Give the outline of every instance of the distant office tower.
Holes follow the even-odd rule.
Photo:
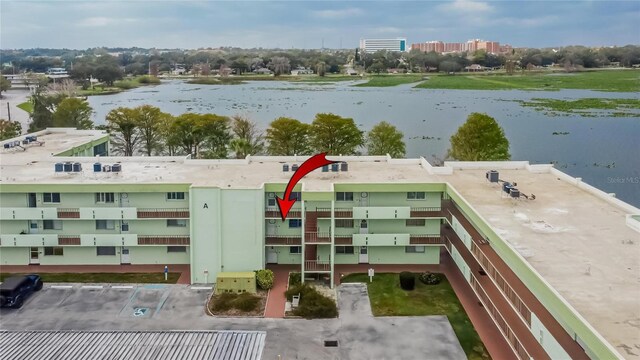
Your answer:
[[[360,39],[360,49],[361,49],[368,53],[373,53],[380,50],[393,51],[406,51],[406,38],[398,38],[394,39]]]

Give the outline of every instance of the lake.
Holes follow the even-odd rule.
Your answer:
[[[605,191],[615,193],[617,197],[636,206],[640,206],[640,117],[582,117],[578,115],[554,116],[521,105],[513,100],[528,100],[535,98],[576,99],[589,97],[598,98],[637,98],[637,93],[613,93],[584,90],[534,91],[509,90],[497,91],[413,89],[413,84],[390,87],[353,87],[354,82],[342,82],[323,84],[268,81],[256,81],[238,85],[208,85],[188,84],[180,80],[171,80],[152,87],[143,87],[112,95],[90,97],[89,102],[95,112],[93,120],[97,124],[103,124],[108,111],[120,106],[133,107],[147,103],[175,115],[190,112],[225,115],[246,114],[264,128],[277,117],[286,116],[310,123],[318,112],[330,112],[346,117],[351,117],[362,130],[367,131],[375,124],[384,120],[393,124],[405,134],[407,157],[423,156],[431,162],[444,157],[449,146],[449,138],[466,119],[470,112],[484,112],[495,118],[503,128],[511,146],[510,150],[513,160],[527,160],[533,163],[555,163],[557,168]],[[553,132],[569,134],[553,136]]]

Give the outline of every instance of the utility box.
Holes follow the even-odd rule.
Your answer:
[[[246,292],[251,293],[256,293],[256,276],[254,272],[222,272],[217,274],[216,289],[216,294],[228,292],[235,293],[242,293]]]

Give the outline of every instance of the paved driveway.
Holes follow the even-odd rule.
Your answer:
[[[446,317],[396,317],[374,318],[371,313],[365,286],[356,284],[342,285],[338,289],[339,318],[320,320],[240,318],[211,318],[204,313],[204,305],[212,290],[193,289],[185,285],[145,285],[116,288],[106,284],[101,288],[88,288],[76,283],[69,288],[53,288],[48,285],[41,291],[29,298],[21,309],[0,309],[0,329],[7,330],[243,330],[267,331],[267,336],[263,355],[263,359],[276,359],[279,355],[284,359],[466,359]],[[325,347],[325,340],[338,340],[338,347]]]

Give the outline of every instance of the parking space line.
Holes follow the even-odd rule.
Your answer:
[[[83,285],[85,286],[81,286],[81,288],[86,289],[102,289],[105,287],[101,285]]]
[[[157,315],[160,311],[162,307],[165,303],[170,294],[173,289],[169,287],[168,291],[165,291],[155,310],[154,314],[151,316],[153,316]]]
[[[129,299],[122,308],[119,313],[118,316],[121,316],[125,309],[129,306],[131,302],[134,298],[138,292],[140,288],[138,288],[140,287],[136,288],[134,292],[130,295]]]
[[[57,289],[69,289],[73,287],[72,285],[51,285],[50,288]]]
[[[133,289],[133,286],[124,286],[118,285],[115,285],[111,286],[111,288],[116,289]]]
[[[203,286],[193,286],[191,287],[190,288],[190,289],[195,290],[211,290],[213,289],[212,285],[211,287]]]

